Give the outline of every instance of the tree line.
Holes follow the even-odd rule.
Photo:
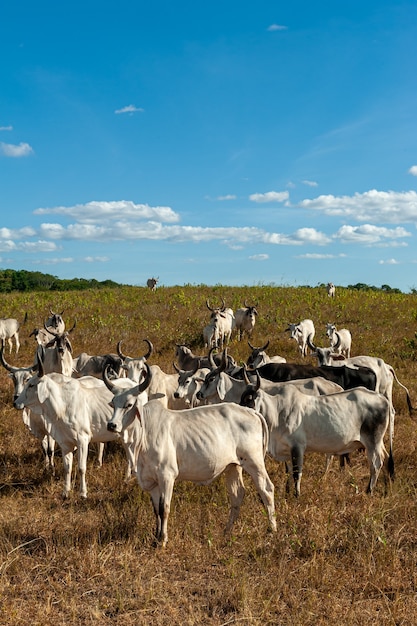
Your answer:
[[[0,293],[8,293],[16,291],[22,292],[39,291],[78,291],[90,289],[99,289],[117,287],[121,285],[111,280],[99,281],[95,279],[74,278],[70,279],[61,279],[55,276],[35,271],[0,269]]]

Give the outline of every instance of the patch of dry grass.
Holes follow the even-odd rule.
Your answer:
[[[89,501],[79,501],[76,487],[68,503],[61,500],[61,458],[57,457],[57,479],[45,474],[38,442],[27,431],[18,412],[11,405],[11,385],[4,370],[0,371],[0,610],[1,625],[142,625],[242,624],[253,626],[345,624],[364,625],[417,624],[417,596],[416,425],[407,412],[404,391],[394,385],[394,402],[397,410],[395,441],[396,480],[391,486],[381,477],[373,498],[364,493],[369,474],[363,453],[354,455],[352,465],[341,473],[335,461],[326,475],[324,457],[313,455],[306,457],[300,500],[285,496],[283,467],[268,458],[267,467],[275,486],[278,532],[275,536],[267,531],[267,520],[250,479],[246,478],[247,493],[231,539],[226,541],[222,531],[228,514],[227,498],[222,478],[208,488],[181,482],[175,487],[170,524],[170,540],[165,551],[152,546],[154,520],[149,498],[134,482],[123,484],[125,457],[117,444],[108,446],[103,467],[97,469],[95,449],[90,452],[88,472]],[[299,360],[295,346],[283,331],[288,323],[310,316],[316,324],[316,344],[326,345],[324,332],[327,321],[350,328],[353,338],[353,353],[378,355],[394,366],[400,380],[408,386],[415,406],[417,297],[403,294],[363,293],[339,289],[333,302],[319,289],[260,287],[184,287],[158,289],[155,293],[139,288],[57,294],[53,302],[50,294],[0,296],[1,315],[21,317],[27,309],[30,320],[21,332],[21,355],[8,357],[17,366],[31,363],[34,345],[28,333],[45,319],[50,308],[62,310],[69,326],[76,317],[77,326],[71,337],[75,354],[112,352],[121,338],[124,352],[133,356],[145,353],[145,336],[155,344],[155,355],[150,359],[171,374],[175,343],[187,342],[196,353],[203,353],[201,331],[207,319],[206,298],[214,303],[223,297],[235,309],[245,301],[258,302],[259,317],[252,343],[259,345],[270,339],[270,352],[282,354],[289,360]],[[246,342],[231,341],[230,352],[238,360],[246,360],[249,350]]]

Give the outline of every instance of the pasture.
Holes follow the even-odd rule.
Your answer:
[[[80,502],[77,482],[67,502],[62,500],[62,463],[57,452],[55,478],[45,473],[39,442],[25,429],[21,413],[12,407],[12,385],[5,370],[0,368],[0,621],[3,626],[80,626],[197,625],[287,626],[340,624],[351,625],[412,625],[417,623],[417,423],[408,414],[404,391],[394,382],[396,482],[389,484],[381,474],[373,497],[365,493],[369,470],[363,453],[352,454],[352,465],[341,471],[335,459],[326,475],[324,456],[306,455],[300,499],[285,494],[285,472],[279,464],[267,457],[267,469],[274,484],[278,531],[275,536],[267,530],[267,519],[249,476],[245,476],[246,495],[231,539],[224,539],[223,530],[229,510],[223,478],[206,487],[182,482],[175,486],[169,525],[170,539],[166,549],[153,548],[154,516],[149,498],[134,481],[124,484],[125,454],[117,442],[107,446],[102,469],[96,467],[96,447],[90,450],[87,474],[89,500]],[[337,289],[335,298],[328,298],[325,288],[186,286],[155,289],[127,287],[98,291],[0,294],[0,316],[22,318],[27,311],[29,319],[21,329],[19,355],[5,353],[10,364],[26,367],[32,363],[35,345],[30,332],[47,318],[51,309],[62,312],[68,328],[77,320],[71,339],[74,354],[115,352],[118,341],[123,340],[123,353],[136,357],[148,351],[143,339],[151,340],[156,350],[148,361],[173,374],[175,343],[187,343],[197,355],[205,353],[202,330],[208,319],[206,299],[220,304],[222,296],[233,311],[246,301],[257,306],[258,314],[251,344],[259,346],[270,340],[268,354],[281,354],[289,361],[302,362],[295,342],[284,332],[288,324],[309,317],[315,322],[315,345],[328,346],[325,329],[329,321],[352,332],[352,356],[366,354],[380,357],[393,366],[400,381],[409,388],[413,406],[417,407],[417,295]],[[246,339],[239,342],[234,334],[228,350],[238,362],[246,360],[250,352]],[[310,355],[303,361],[316,364]]]

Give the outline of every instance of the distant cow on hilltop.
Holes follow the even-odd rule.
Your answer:
[[[158,278],[152,277],[147,280],[147,287],[153,291],[157,290],[156,289],[156,286],[159,280],[159,276]]]

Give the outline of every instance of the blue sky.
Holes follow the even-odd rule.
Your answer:
[[[61,278],[84,277],[143,286],[150,275],[159,276],[160,284],[315,285],[320,283],[389,285],[407,292],[417,287],[417,54],[417,3],[397,1],[305,2],[214,0],[208,3],[74,0],[70,3],[19,1],[2,5],[0,25],[0,209],[0,267],[50,273]]]

